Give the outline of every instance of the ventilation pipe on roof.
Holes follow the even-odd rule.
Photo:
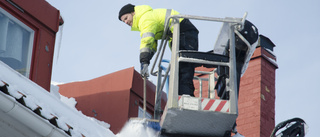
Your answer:
[[[51,137],[70,137],[66,133],[59,129],[54,126],[39,116],[35,114],[30,110],[26,108],[22,105],[18,103],[17,103],[15,99],[10,97],[2,92],[0,92],[0,111],[2,111],[18,121],[24,125],[40,135],[40,136]]]

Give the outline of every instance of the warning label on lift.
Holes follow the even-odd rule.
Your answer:
[[[201,102],[199,98],[192,97],[187,95],[183,95],[179,100],[179,106],[182,106],[180,107],[184,109],[195,110],[199,110],[201,108],[200,104],[201,106]]]

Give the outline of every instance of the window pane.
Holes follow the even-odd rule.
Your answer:
[[[140,118],[144,118],[143,115],[144,111],[142,110],[144,109],[139,106],[138,117]],[[150,113],[146,112],[146,118],[148,119],[152,119],[152,115]]]
[[[0,9],[0,60],[8,65],[23,75],[29,78],[32,53],[34,31],[23,23],[17,19],[1,8]]]

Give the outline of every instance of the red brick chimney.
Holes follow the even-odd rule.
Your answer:
[[[275,71],[278,67],[276,63],[276,57],[272,51],[275,46],[270,39],[260,34],[259,44],[252,57],[248,67],[245,73],[240,81],[239,96],[238,104],[239,114],[237,121],[237,131],[246,137],[269,137],[272,131],[275,126]],[[208,93],[207,84],[209,83],[206,81],[202,81],[202,92],[203,97],[207,97]],[[199,96],[199,82],[194,80],[195,84],[195,96]],[[212,70],[212,68],[210,69],[200,67],[195,70],[201,71]],[[207,78],[207,76],[200,76],[203,78]]]
[[[275,45],[266,37],[260,36],[259,44],[252,57],[248,68],[243,76],[240,81],[240,90],[238,103],[239,105],[239,116],[237,120],[238,128],[238,132],[247,137],[269,137],[272,131],[275,126],[275,71],[278,67],[276,63],[276,58],[272,51]]]

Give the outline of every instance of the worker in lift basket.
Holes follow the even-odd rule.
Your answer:
[[[131,4],[127,4],[120,9],[119,14],[119,20],[122,21],[131,27],[131,31],[140,31],[141,40],[140,49],[140,53],[141,73],[142,77],[149,77],[148,68],[150,61],[157,49],[157,40],[161,40],[164,30],[165,21],[167,17],[171,15],[176,15],[180,13],[176,11],[169,9],[153,9],[147,5],[142,5],[136,6]],[[180,18],[180,41],[179,50],[198,50],[198,34],[199,32],[195,26],[191,23],[189,19]],[[180,95],[185,94],[189,95],[194,96],[194,83],[193,85],[194,70],[195,66],[189,63],[185,63],[181,62],[179,65],[179,89],[178,94]],[[167,35],[172,39],[173,28],[171,28]],[[169,43],[170,48],[171,46],[171,39]]]

